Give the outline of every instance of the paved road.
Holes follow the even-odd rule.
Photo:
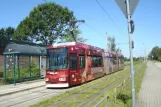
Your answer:
[[[147,68],[145,74],[143,78],[141,89],[139,93],[137,105],[137,107],[161,107],[161,63],[157,63],[155,64],[151,62],[148,62],[147,64]]]
[[[35,89],[32,89],[27,91],[16,93],[10,95],[2,96],[0,98],[0,107],[27,107],[29,106],[37,103],[53,96],[55,96],[64,92],[73,88],[65,89],[46,89],[45,85],[44,87],[40,87]]]

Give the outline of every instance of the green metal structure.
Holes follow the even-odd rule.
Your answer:
[[[19,44],[12,42],[6,46],[3,55],[4,53],[4,82],[5,84],[9,83],[13,81],[13,82],[15,86],[17,81],[18,82],[26,80],[31,80],[35,78],[41,77],[40,72],[40,56],[46,56],[46,47],[35,46],[27,44]],[[38,64],[35,63],[39,62],[38,63]]]

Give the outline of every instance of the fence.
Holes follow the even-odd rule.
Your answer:
[[[117,99],[123,100],[125,104],[127,100],[131,99],[131,97],[127,95],[127,91],[129,91],[129,93],[131,93],[131,87],[130,83],[131,85],[130,79],[131,81],[131,75],[130,77],[126,77],[123,81],[123,82],[118,85],[114,90],[114,97],[113,100],[115,101],[112,101],[112,99],[113,98],[111,98],[108,96],[104,97],[101,101],[97,103],[94,107],[97,107],[101,105],[101,103],[107,99],[106,105],[103,105],[109,107],[112,105],[113,106],[111,107],[116,106],[117,102]],[[135,71],[135,74],[139,73],[139,71],[143,64],[144,64],[147,62],[143,63],[138,66],[137,67]],[[108,99],[111,99],[111,101],[110,103],[110,100]],[[128,94],[130,95],[132,94]],[[119,106],[118,104],[117,106]]]
[[[29,56],[25,55],[26,56],[22,55],[6,55],[4,59],[5,64],[4,81],[5,84],[12,83],[20,82],[21,81],[30,80],[34,78],[40,77],[40,57],[38,56],[33,56],[27,55]]]
[[[126,86],[127,84],[126,85],[126,80],[130,78],[128,77],[124,79],[123,82],[124,83],[119,84],[114,90],[114,102],[116,105],[116,102],[118,94],[123,93],[123,92],[127,90]],[[117,93],[118,88],[119,89],[121,88],[121,91],[119,90],[119,92]],[[128,83],[130,83],[129,80]]]
[[[97,103],[94,107],[99,107],[99,106],[103,101],[107,100],[107,103],[106,102],[105,105],[107,104],[107,106],[108,107],[110,107],[110,100],[109,96],[105,96],[102,100]]]
[[[97,103],[94,107],[100,107],[98,106],[102,107],[105,106],[109,107],[113,105],[114,106],[116,106],[117,95],[118,97],[121,92],[122,94],[122,92],[127,90],[126,85],[130,85],[127,83],[130,83],[130,79],[129,81],[130,78],[128,77],[124,79],[122,83],[117,86],[114,90],[114,102],[112,102],[110,101],[110,97],[108,95],[106,96]],[[129,80],[128,82],[126,81]],[[103,102],[106,101],[108,102]],[[120,89],[122,90],[119,90]]]

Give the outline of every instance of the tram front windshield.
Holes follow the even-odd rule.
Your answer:
[[[47,51],[48,55],[48,70],[64,70],[68,68],[68,61],[67,52],[67,48],[56,48],[52,49],[48,49]]]

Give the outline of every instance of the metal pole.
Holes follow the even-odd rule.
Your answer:
[[[146,47],[144,43],[143,42],[144,48],[144,61],[146,62],[147,61],[146,54]]]
[[[117,86],[114,90],[114,102],[116,105],[116,98]]]
[[[145,56],[147,62],[146,50],[146,46],[145,48]]]
[[[6,79],[6,55],[4,55],[4,84],[6,85],[7,84]]]
[[[20,80],[20,64],[19,66],[20,62],[20,59],[18,54],[18,62],[17,60],[18,64],[18,80]]]
[[[126,0],[127,10],[127,16],[128,26],[129,30],[128,28],[129,33],[128,31],[129,35],[129,43],[130,57],[130,66],[131,64],[130,68],[131,74],[131,78],[132,92],[132,107],[135,107],[135,94],[134,81],[134,76],[133,63],[133,55],[132,42],[132,34],[130,33],[131,31],[131,23],[130,25],[131,17],[129,5],[129,0]]]
[[[108,34],[106,32],[107,38],[107,52],[108,50]]]
[[[41,73],[41,59],[40,58],[43,57],[39,55],[39,59],[38,58],[39,62],[39,76],[41,77],[42,76]]]
[[[143,42],[144,50],[144,63],[146,61],[145,56],[145,46]]]
[[[30,76],[30,81],[32,78],[31,75],[32,77],[31,70],[31,55],[29,55],[29,66]]]
[[[16,78],[15,65],[15,55],[13,54],[12,58],[13,56],[13,71],[12,71],[14,75],[14,85],[16,85]]]

